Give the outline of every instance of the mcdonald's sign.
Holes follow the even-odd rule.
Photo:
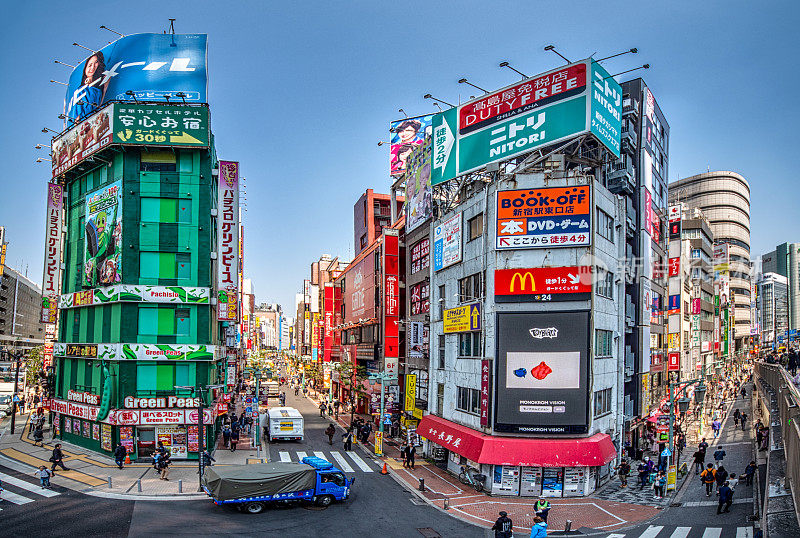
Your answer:
[[[579,300],[589,300],[592,289],[592,267],[555,267],[504,269],[495,271],[495,302],[537,302]]]

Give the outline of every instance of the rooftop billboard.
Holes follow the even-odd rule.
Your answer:
[[[415,148],[430,138],[432,115],[403,119],[391,122],[390,127],[390,166],[392,176],[401,176],[409,166],[412,153]]]
[[[433,165],[431,183],[435,185],[502,160],[587,133],[591,134],[616,156],[620,154],[622,88],[596,61],[588,59],[532,77],[433,116]]]
[[[207,103],[207,34],[152,34],[146,33],[125,36],[94,53],[77,65],[70,76],[65,99],[65,114],[69,119],[78,120],[94,112],[110,101],[167,101],[180,92],[186,102]],[[128,90],[134,95],[127,95]]]

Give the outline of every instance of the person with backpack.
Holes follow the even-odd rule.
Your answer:
[[[533,521],[534,523],[532,526],[531,531],[530,538],[543,538],[547,537],[547,523],[540,517],[536,516]]]
[[[623,488],[627,487],[628,483],[628,476],[630,473],[631,469],[630,465],[627,461],[623,459],[619,466],[615,469],[617,470],[621,485],[620,487]]]
[[[127,450],[125,446],[120,443],[116,448],[114,452],[115,463],[116,463],[119,469],[123,469],[123,465],[127,454]]]
[[[326,434],[329,440],[329,445],[332,445],[333,441],[333,438],[335,434],[335,428],[333,424],[329,424],[327,428],[324,433]]]
[[[352,451],[352,444],[354,436],[352,428],[348,428],[348,430],[343,435],[344,451]]]
[[[513,521],[507,516],[507,512],[503,511],[499,511],[499,517],[491,529],[495,531],[495,538],[511,538],[513,535]]]
[[[709,497],[714,488],[714,485],[716,481],[716,471],[714,468],[713,464],[709,463],[706,469],[702,472],[700,476],[701,482],[705,485],[706,493],[707,497]]]
[[[726,452],[722,446],[720,445],[714,453],[713,456],[717,467],[721,466],[725,456],[726,456]]]
[[[717,485],[717,490],[724,485],[727,481],[728,477],[728,473],[723,465],[719,465],[719,466],[716,470],[715,476],[715,480]]]

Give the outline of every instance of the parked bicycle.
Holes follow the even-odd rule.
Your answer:
[[[465,466],[461,466],[461,471],[458,476],[461,483],[474,487],[478,492],[482,492],[484,489],[484,483],[486,479],[486,476],[475,471]]]

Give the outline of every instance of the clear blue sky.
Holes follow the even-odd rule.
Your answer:
[[[800,8],[793,2],[771,2],[768,7],[746,2],[671,2],[664,8],[648,2],[481,1],[330,2],[204,1],[161,2],[18,2],[7,15],[0,56],[0,161],[5,165],[0,181],[0,225],[7,226],[8,263],[41,282],[44,229],[44,202],[50,163],[36,164],[35,144],[50,142],[41,127],[58,128],[64,88],[47,81],[68,79],[69,69],[52,63],[55,58],[74,64],[86,56],[73,42],[99,48],[114,36],[98,28],[102,23],[124,33],[161,32],[175,16],[177,32],[209,34],[210,106],[220,158],[240,161],[247,183],[245,274],[254,281],[258,301],[280,302],[289,313],[311,262],[324,252],[347,258],[352,254],[352,205],[365,188],[388,192],[388,149],[375,143],[388,139],[388,122],[397,118],[400,106],[411,115],[436,111],[422,96],[427,92],[453,103],[470,94],[456,81],[463,76],[490,90],[515,81],[514,73],[496,66],[503,59],[529,75],[558,66],[561,60],[541,48],[551,42],[571,60],[638,47],[641,53],[604,63],[611,74],[648,62],[653,68],[642,73],[671,124],[670,180],[714,169],[736,170],[749,180],[752,192],[752,253],[758,255],[785,241],[800,241],[796,130],[799,122],[797,41]]]

